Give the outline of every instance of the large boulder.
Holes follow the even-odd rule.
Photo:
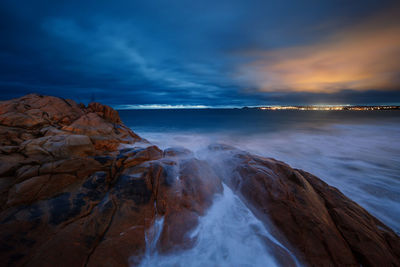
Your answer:
[[[188,234],[197,225],[199,216],[204,215],[205,211],[212,203],[212,199],[215,194],[222,192],[222,185],[220,180],[205,163],[192,158],[181,161],[159,158],[161,154],[156,156],[157,160],[147,160],[123,170],[110,193],[116,207],[115,214],[107,232],[103,237],[103,241],[98,245],[88,261],[88,266],[124,266],[129,263],[134,265],[139,264],[146,250],[153,241],[160,253],[166,253],[190,247],[194,241]],[[159,239],[155,240],[155,235],[151,233],[158,221],[163,222],[159,226]],[[212,173],[203,181],[203,175],[206,171]]]
[[[316,177],[301,170],[293,169],[285,163],[269,158],[259,157],[231,147],[218,145],[209,147],[218,155],[219,162],[215,165],[215,169],[228,185],[246,202],[256,215],[260,219],[267,224],[271,221],[276,227],[275,235],[281,239],[287,239],[290,245],[297,249],[300,260],[313,266],[398,266],[400,262],[400,239],[394,232],[356,203],[347,198],[337,189],[328,185]]]

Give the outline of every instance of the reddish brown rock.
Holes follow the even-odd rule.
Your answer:
[[[62,128],[63,130],[77,134],[94,135],[108,135],[112,133],[113,129],[113,125],[103,119],[95,113],[89,113],[82,116],[71,124]]]
[[[49,156],[56,158],[65,158],[73,156],[82,156],[93,155],[95,150],[93,145],[89,137],[85,135],[68,135],[66,134],[62,135],[58,135],[42,137],[26,141],[21,144],[21,151],[24,155],[28,156],[32,156],[36,155]]]
[[[51,175],[43,175],[39,176],[33,177],[20,183],[16,184],[9,190],[8,195],[8,200],[6,204],[8,206],[14,206],[18,204],[23,204],[31,202],[40,199],[40,193],[49,180]]]
[[[15,183],[19,183],[25,180],[34,176],[38,176],[39,175],[39,171],[40,165],[31,165],[28,164],[24,165],[15,172],[15,179],[16,177]]]
[[[317,178],[303,171],[293,169],[282,162],[267,158],[258,157],[230,147],[215,147],[210,148],[214,151],[221,151],[219,158],[224,159],[222,164],[225,180],[233,190],[239,194],[261,220],[267,223],[271,220],[279,230],[276,234],[282,233],[293,247],[298,250],[301,261],[312,266],[398,266],[400,262],[400,238],[391,230],[354,202],[343,195],[335,188],[329,186]],[[216,169],[221,171],[221,165]]]
[[[172,148],[168,148],[164,150],[164,156],[167,157],[184,157],[193,156],[193,152],[185,148],[181,147],[174,147]]]
[[[131,153],[125,153],[126,156],[129,156],[123,161],[122,165],[123,163],[124,168],[126,168],[137,165],[143,162],[161,158],[163,153],[162,152],[158,147],[154,146],[148,146],[150,147],[142,148],[135,149],[131,151],[129,152]]]
[[[117,151],[121,143],[121,141],[120,140],[107,137],[99,136],[91,136],[91,140],[96,150],[105,151]]]
[[[34,266],[125,266],[139,262],[146,249],[146,238],[156,218],[165,218],[159,247],[160,251],[166,252],[190,246],[191,241],[186,238],[186,233],[195,227],[198,219],[212,203],[212,196],[222,190],[221,182],[204,162],[187,158],[163,159],[164,151],[142,139],[121,123],[117,112],[106,106],[96,103],[90,104],[88,108],[76,105],[73,101],[35,95],[30,95],[22,98],[0,103],[0,141],[7,146],[0,150],[0,198],[1,202],[0,223],[0,255],[5,265],[21,266],[25,265]]]
[[[87,108],[72,101],[49,96],[30,95],[13,100],[0,102],[0,251],[1,265],[8,266],[125,266],[139,264],[146,250],[153,249],[160,253],[170,253],[191,247],[196,240],[188,234],[197,226],[199,217],[204,215],[212,203],[214,196],[223,190],[220,177],[236,191],[262,221],[273,221],[277,228],[275,234],[281,240],[287,240],[305,264],[317,266],[396,266],[399,262],[399,237],[388,228],[338,191],[308,173],[292,169],[284,163],[251,155],[227,146],[214,146],[210,148],[221,165],[213,169],[208,162],[196,159],[190,151],[180,148],[161,150],[142,139],[121,123],[118,113],[111,108],[97,103],[90,104]]]
[[[113,123],[121,123],[121,121],[118,112],[110,107],[96,102],[93,102],[88,105],[88,109],[96,113],[101,117],[106,120]]]
[[[162,219],[160,240],[158,244],[159,251],[164,253],[189,247],[194,243],[185,235],[197,225],[199,216],[203,215],[206,209],[211,205],[213,196],[222,191],[221,181],[205,163],[194,159],[187,159],[183,161],[173,161],[161,159],[155,147],[150,147],[146,150],[154,150],[155,154],[140,164],[124,169],[119,177],[117,182],[111,192],[117,208],[109,229],[89,260],[89,266],[128,265],[128,258],[131,264],[139,263],[146,248],[146,237],[153,226],[155,219]],[[142,154],[144,150],[124,151],[125,155]]]
[[[358,262],[363,266],[396,266],[400,265],[400,241],[398,236],[389,228],[370,214],[356,203],[350,200],[335,188],[330,186],[311,174],[301,170],[298,170],[308,182],[309,182],[324,201],[326,207],[333,221],[352,251]]]
[[[22,163],[24,161],[24,157],[22,155],[15,153],[14,153],[10,155],[0,155],[0,177],[5,176],[11,176]]]
[[[166,253],[170,252],[176,249],[189,248],[195,240],[192,239],[186,234],[190,231],[197,225],[199,216],[204,215],[205,211],[212,203],[215,194],[223,192],[222,185],[219,178],[206,162],[191,158],[178,161],[177,163],[166,161],[164,169],[155,185],[157,193],[156,204],[157,202],[157,211],[159,215],[164,216],[164,223],[160,237],[160,241],[158,245],[159,251]],[[166,184],[168,187],[161,186]],[[179,165],[178,169],[175,164]]]
[[[85,113],[82,110],[74,101],[61,99],[62,98],[32,94],[16,99],[0,103],[0,124],[14,127],[31,128],[48,124],[52,122],[63,123],[67,121],[74,121]]]

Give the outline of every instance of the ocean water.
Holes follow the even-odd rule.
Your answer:
[[[400,111],[276,111],[229,109],[208,109],[204,110],[121,110],[120,115],[124,123],[144,138],[162,148],[178,146],[189,148],[201,159],[205,147],[213,143],[225,143],[256,154],[281,160],[296,168],[300,168],[314,174],[331,185],[336,187],[394,230],[400,235]],[[199,266],[264,266],[267,261],[269,266],[279,265],[272,246],[276,246],[288,251],[288,257],[293,257],[292,266],[300,265],[290,251],[270,234],[267,226],[263,225],[257,220],[240,200],[234,197],[229,189],[225,188],[224,195],[217,198],[213,205],[202,219],[195,233],[198,241],[193,249],[173,255],[165,256],[154,253],[143,261],[142,266],[198,266],[190,260],[196,258]],[[268,245],[261,240],[269,239]]]
[[[197,236],[195,246],[191,249],[174,254],[160,255],[154,250],[154,239],[147,243],[149,248],[141,265],[144,266],[191,266],[195,267],[210,266],[280,266],[276,259],[274,252],[278,250],[285,256],[289,258],[288,262],[294,266],[299,265],[296,258],[287,248],[271,235],[265,225],[255,217],[252,213],[239,198],[233,193],[229,187],[224,186],[224,194],[216,196],[214,203],[205,216],[201,218],[198,226],[196,230],[189,234],[193,237]],[[155,229],[160,228],[159,222],[163,220],[160,218],[150,230],[150,235]]]

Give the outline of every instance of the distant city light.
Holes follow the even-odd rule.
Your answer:
[[[400,106],[364,106],[336,105],[338,106],[332,105],[313,105],[311,106],[269,106],[261,107],[258,109],[265,110],[325,110],[329,111],[344,110],[376,110],[399,110]]]

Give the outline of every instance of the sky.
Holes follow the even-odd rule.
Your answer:
[[[400,104],[400,6],[397,1],[373,0],[271,0],[211,0],[193,1],[183,0],[101,1],[1,0],[0,8],[0,101],[33,93],[71,98],[78,102],[87,103],[93,100],[119,108],[140,107],[232,107],[266,105],[341,104]]]

